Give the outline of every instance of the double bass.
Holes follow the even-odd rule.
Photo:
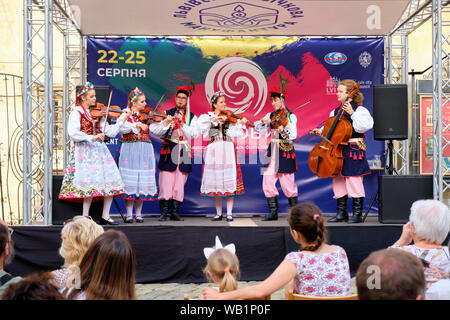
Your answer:
[[[345,145],[347,145],[352,135],[352,125],[348,120],[344,118],[344,112],[342,105],[336,116],[331,117],[325,122],[323,131],[321,136],[322,140],[314,146],[309,155],[308,164],[311,171],[321,178],[327,178],[337,176],[340,174],[343,166],[343,157],[342,152]],[[360,88],[359,84],[355,82],[344,103],[353,98]]]

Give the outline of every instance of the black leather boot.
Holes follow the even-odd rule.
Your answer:
[[[328,220],[328,222],[337,222],[348,221],[349,215],[348,217],[347,205],[348,197],[347,195],[343,197],[337,199],[337,212],[336,216]]]
[[[352,218],[347,222],[349,223],[361,223],[362,221],[362,215],[363,203],[364,197],[359,197],[361,198],[353,198],[353,214]]]
[[[169,211],[170,201],[168,200],[159,200],[160,210],[160,214],[159,221],[166,221],[167,219],[167,215]]]
[[[271,198],[267,198],[267,201],[270,213],[262,220],[264,221],[270,221],[277,220],[278,218],[278,202],[277,197],[269,197]]]
[[[288,198],[289,206],[292,207],[297,204],[298,204],[298,196],[296,196]]]
[[[181,202],[173,199],[170,200],[171,205],[170,214],[170,220],[178,221],[182,221],[185,219],[180,218],[180,216],[178,214],[179,209],[181,204]]]

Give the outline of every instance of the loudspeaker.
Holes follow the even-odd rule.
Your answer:
[[[382,85],[373,85],[373,103],[374,125],[374,140],[404,140],[408,138],[408,109],[407,86],[406,84],[384,84]]]
[[[63,179],[63,175],[54,175],[52,181],[52,198],[53,196],[52,205],[52,225],[62,225],[67,220],[72,218],[76,215],[82,215],[82,203],[77,203],[61,200],[58,198],[60,191]],[[90,209],[90,214],[97,223],[101,217],[103,205],[103,201],[97,201],[99,202],[92,203]]]
[[[414,201],[424,199],[433,199],[433,175],[381,175],[378,177],[379,209],[378,220],[382,223],[395,223],[403,224],[409,221],[410,207]]]
[[[111,90],[111,87],[106,85],[95,85],[94,88],[96,92],[96,101],[105,105],[105,106],[108,105],[109,98]],[[77,93],[81,87],[82,86],[77,86],[76,89]]]

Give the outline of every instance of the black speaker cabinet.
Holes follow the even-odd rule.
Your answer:
[[[408,138],[408,111],[407,84],[385,84],[381,85],[373,85],[373,104],[374,126],[374,140],[404,140]]]
[[[63,176],[53,176],[52,197],[53,197],[52,204],[52,225],[62,225],[67,220],[71,218],[76,215],[82,215],[82,203],[75,203],[67,201],[61,200],[58,198],[62,184]],[[103,205],[103,201],[99,201],[91,204],[90,210],[90,214],[97,223],[101,217]]]
[[[378,177],[379,207],[379,212],[378,216],[379,222],[384,223],[403,224],[408,222],[412,203],[417,200],[433,198],[433,175],[381,175]]]

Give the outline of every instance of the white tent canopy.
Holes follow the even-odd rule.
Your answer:
[[[315,0],[311,1],[293,0],[245,0],[241,1],[225,0],[117,0],[68,0],[75,18],[83,35],[109,36],[113,35],[136,36],[175,36],[230,36],[234,35],[251,36],[263,35],[270,36],[368,36],[387,35],[393,30],[410,2],[409,0]]]

